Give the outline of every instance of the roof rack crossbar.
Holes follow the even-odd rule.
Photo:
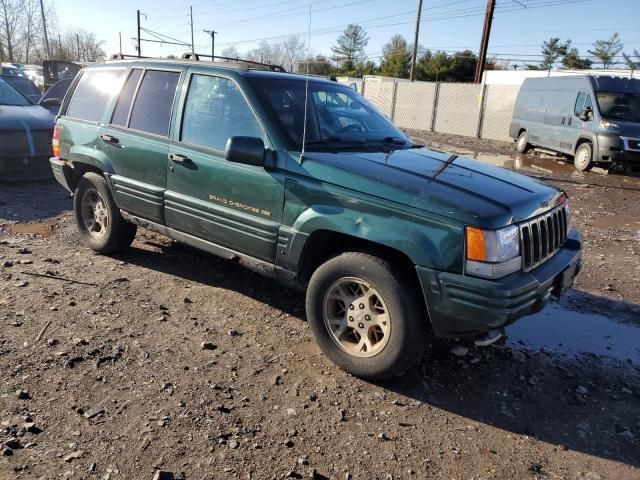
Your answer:
[[[179,60],[199,61],[201,57],[212,61],[221,60],[228,62],[232,62],[246,64],[247,68],[255,67],[262,67],[270,71],[287,73],[286,71],[282,66],[255,61],[236,57],[216,56],[191,52],[185,52],[180,56]],[[116,53],[109,56],[109,60],[121,60],[141,58],[142,59],[147,59],[160,58],[158,57],[149,57],[139,56],[135,54],[130,54]]]

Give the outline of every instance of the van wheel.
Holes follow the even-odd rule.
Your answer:
[[[135,236],[137,227],[127,222],[122,218],[116,205],[108,189],[106,181],[101,175],[89,171],[81,178],[76,187],[74,195],[74,210],[78,229],[85,242],[95,251],[106,254],[115,253],[123,250],[130,246]]]
[[[518,137],[518,138],[516,142],[516,148],[517,152],[521,153],[525,153],[529,149],[530,145],[528,142],[528,134],[526,130],[523,130]]]
[[[593,154],[592,145],[587,142],[581,144],[578,148],[575,153],[574,160],[574,165],[577,170],[582,171],[588,171],[592,168],[593,164],[592,158]]]
[[[406,275],[387,261],[369,254],[357,252],[348,252],[333,258],[322,265],[312,275],[306,295],[306,306],[307,318],[313,335],[323,353],[338,366],[355,376],[372,380],[382,380],[402,374],[419,360],[427,344],[428,334],[426,313],[414,290],[407,287],[410,283]]]

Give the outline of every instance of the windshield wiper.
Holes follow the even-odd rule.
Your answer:
[[[379,140],[374,140],[374,142],[376,142],[388,144],[401,145],[405,145],[410,142],[408,142],[400,137],[391,136],[389,136]]]
[[[347,145],[363,145],[367,143],[360,140],[346,138],[335,136],[331,136],[322,139],[306,141],[306,145]]]

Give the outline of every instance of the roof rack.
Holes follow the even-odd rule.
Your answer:
[[[286,70],[281,66],[244,59],[235,57],[215,56],[203,54],[199,54],[194,52],[185,52],[176,60],[195,61],[200,61],[201,57],[209,59],[212,61],[219,60],[230,63],[236,63],[243,64],[248,69],[258,69],[286,73]],[[124,54],[120,53],[117,53],[110,55],[109,60],[144,59],[160,58],[156,57],[140,57],[137,55]],[[170,61],[177,59],[161,59]]]

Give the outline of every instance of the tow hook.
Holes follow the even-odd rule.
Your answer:
[[[504,329],[493,329],[483,334],[477,336],[475,340],[474,339],[474,344],[479,347],[485,347],[489,346],[493,344],[499,340],[504,336]]]

